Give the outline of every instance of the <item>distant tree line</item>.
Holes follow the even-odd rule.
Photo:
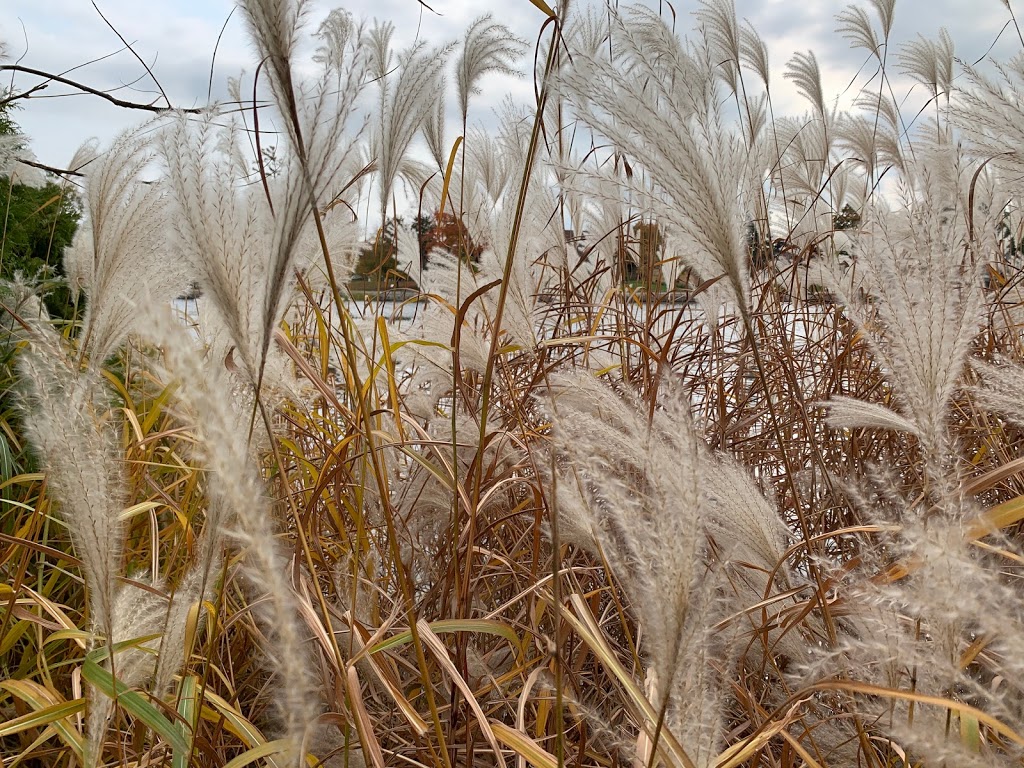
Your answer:
[[[69,319],[74,311],[63,265],[63,253],[72,241],[81,215],[80,203],[73,189],[51,176],[45,177],[42,185],[30,185],[21,182],[18,175],[0,175],[0,278],[9,280],[17,276],[40,284],[44,292],[44,302],[52,317]],[[19,153],[24,151],[26,142],[11,114],[14,102],[0,105],[0,144],[4,152]]]

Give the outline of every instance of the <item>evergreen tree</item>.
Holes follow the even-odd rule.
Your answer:
[[[372,289],[379,290],[385,289],[392,283],[396,284],[408,281],[410,276],[399,269],[397,261],[397,248],[399,229],[402,222],[400,217],[393,219],[387,219],[379,232],[374,244],[361,250],[354,270],[353,281],[368,284]]]
[[[42,283],[46,290],[45,303],[52,317],[71,318],[73,311],[68,287],[64,281],[63,252],[72,241],[80,216],[79,204],[75,193],[51,178],[39,187],[26,185],[9,176],[0,176],[0,278],[10,279],[17,275]],[[10,114],[11,104],[0,106],[0,137],[20,137],[20,131]],[[22,140],[14,142],[14,151],[21,149]]]

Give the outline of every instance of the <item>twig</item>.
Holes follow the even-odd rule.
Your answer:
[[[96,2],[93,0],[92,4],[97,13],[100,17],[107,25],[144,68],[157,88],[166,103],[168,108],[171,108],[171,103],[165,91],[153,73],[151,69],[129,43],[106,17],[102,12]]]
[[[23,73],[39,77],[71,87],[86,93],[100,97],[119,107],[151,112],[160,114],[170,111],[174,111],[174,107],[161,107],[151,104],[146,104],[119,99],[105,92],[72,80],[40,70],[20,65],[0,65],[0,72],[10,71]],[[38,86],[28,91],[10,96],[0,101],[0,107],[13,101],[23,98],[28,98],[33,91],[38,90]],[[204,111],[198,108],[184,108],[179,111],[189,114],[198,114]]]
[[[81,177],[85,175],[80,172],[67,169],[62,169],[54,167],[35,161],[19,158],[17,162],[60,176],[70,176]]]

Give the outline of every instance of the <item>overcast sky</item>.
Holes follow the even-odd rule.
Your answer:
[[[234,0],[96,0],[100,11],[150,67],[175,107],[206,105],[214,50],[212,98],[223,98],[226,78],[254,70],[254,55],[237,12],[229,19]],[[7,43],[9,57],[24,66],[68,76],[97,89],[112,89],[120,99],[149,102],[160,96],[144,68],[105,22],[89,0],[1,0],[0,39]],[[778,111],[805,110],[786,89],[780,74],[793,52],[814,49],[821,63],[827,92],[834,96],[845,90],[865,59],[862,52],[850,52],[845,41],[834,32],[836,14],[848,4],[842,0],[737,0],[738,16],[750,19],[769,45]],[[68,95],[68,89],[52,85],[24,105],[13,117],[32,140],[32,149],[43,163],[64,166],[80,143],[93,135],[104,141],[143,116],[110,105],[91,95]],[[458,39],[474,17],[489,11],[534,46],[544,17],[528,0],[431,0],[435,13],[424,10],[416,0],[352,0],[343,6],[355,15],[392,20],[397,26],[394,43],[401,46],[419,36],[433,43]],[[932,38],[943,25],[953,34],[958,58],[973,61],[984,55],[1010,18],[1001,0],[896,0],[895,41],[912,39],[919,33]],[[527,101],[533,93],[529,82],[493,77],[485,82],[485,94],[474,102],[472,120],[486,123],[494,109],[511,90],[516,100]],[[1021,42],[1012,28],[1003,32],[994,54],[1005,58],[1021,52]],[[688,27],[696,3],[679,0],[675,3],[681,31]],[[312,27],[339,2],[315,0]],[[18,74],[13,86],[21,91],[39,80]],[[532,66],[531,56],[523,68]]]

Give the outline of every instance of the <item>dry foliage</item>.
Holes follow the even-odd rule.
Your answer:
[[[1020,247],[1021,61],[957,74],[951,37],[891,43],[892,1],[844,10],[837,29],[883,67],[846,114],[830,108],[814,53],[799,53],[784,71],[809,102],[806,116],[774,116],[767,47],[727,0],[704,1],[688,44],[652,11],[552,16],[540,39],[537,105],[507,108],[495,136],[465,129],[483,75],[515,72],[525,45],[488,16],[475,21],[462,42],[392,50],[392,24],[364,25],[337,10],[318,28],[314,63],[299,60],[310,8],[298,0],[245,0],[239,4],[262,62],[266,104],[225,105],[201,115],[165,114],[80,165],[87,218],[66,266],[89,303],[80,323],[56,329],[26,285],[6,288],[0,550],[0,748],[10,765],[209,765],[648,766],[1020,766],[1024,760],[1024,546],[1024,358]],[[360,246],[355,211],[392,212],[400,183],[469,241],[430,253],[416,300],[363,313],[345,291]],[[929,91],[920,127],[906,128],[885,69],[886,61]],[[164,307],[189,279],[199,281],[198,317],[184,323]],[[421,264],[413,233],[398,234],[398,264]],[[464,137],[445,134],[443,98],[458,106]],[[271,170],[261,146],[271,114],[279,136]],[[445,92],[447,59],[455,62],[455,93]]]

